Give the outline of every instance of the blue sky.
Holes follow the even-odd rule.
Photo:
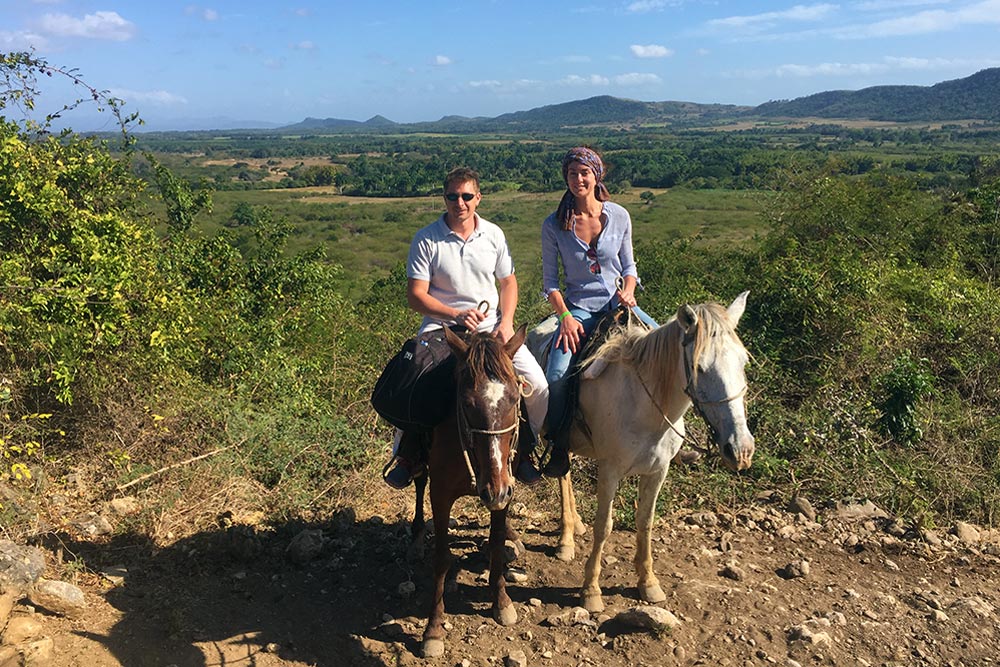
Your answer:
[[[1000,0],[866,0],[816,3],[679,0],[579,0],[572,2],[534,0],[400,1],[388,0],[269,2],[246,0],[193,4],[156,1],[0,0],[0,51],[34,50],[52,64],[75,68],[95,87],[109,90],[143,116],[151,130],[230,126],[235,120],[290,124],[308,116],[364,120],[378,113],[398,122],[435,120],[445,115],[490,116],[604,94],[647,101],[671,100],[752,105],[824,91],[887,84],[929,85],[1000,65]],[[39,101],[53,106],[61,91]]]

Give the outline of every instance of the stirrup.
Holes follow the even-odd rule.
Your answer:
[[[533,486],[542,481],[543,477],[535,465],[530,456],[525,456],[520,458],[515,473],[516,480],[527,486]]]
[[[549,454],[548,460],[542,469],[542,473],[546,476],[556,478],[564,477],[570,471],[570,461],[568,448],[557,447],[553,445]]]
[[[420,464],[413,464],[405,458],[398,456],[393,456],[383,469],[382,474],[384,482],[393,488],[400,490],[405,489],[416,478],[426,473],[426,467]]]

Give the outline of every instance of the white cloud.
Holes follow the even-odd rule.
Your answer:
[[[677,0],[637,0],[627,5],[626,11],[630,13],[645,13],[653,11],[657,11],[669,6],[675,6],[681,3]]]
[[[661,78],[658,75],[650,73],[626,73],[614,77],[614,84],[621,86],[640,86],[658,84],[662,82]]]
[[[806,65],[788,64],[777,67],[775,73],[779,78],[788,76],[795,77],[830,76],[844,76],[867,75],[886,72],[889,68],[884,64],[857,63],[853,64],[837,63],[822,63],[815,65]]]
[[[45,14],[42,18],[41,23],[42,31],[53,35],[71,37],[78,37],[116,41],[126,41],[132,38],[136,32],[136,26],[113,11],[99,11],[92,14],[85,15],[82,19],[63,14]]]
[[[292,45],[292,48],[297,50],[310,51],[314,50],[318,47],[315,43],[310,40],[304,40]]]
[[[219,19],[219,13],[214,9],[200,7],[196,5],[189,5],[184,8],[184,13],[187,15],[197,15],[203,20],[211,22]]]
[[[885,57],[885,63],[894,69],[915,71],[960,70],[976,70],[984,68],[1000,66],[1000,59],[973,60],[961,58],[957,59],[941,58],[893,57]]]
[[[630,49],[633,55],[638,58],[660,58],[673,55],[674,51],[661,45],[651,44],[649,45],[631,45]]]
[[[573,86],[606,86],[610,84],[610,80],[600,75],[593,74],[589,76],[569,75],[558,82],[562,85]]]
[[[745,30],[753,30],[771,27],[782,22],[814,22],[827,18],[839,9],[838,5],[828,4],[818,4],[814,5],[797,5],[787,10],[770,12],[753,15],[734,16],[708,21],[707,25],[711,28]]]
[[[980,69],[1000,65],[1000,59],[982,60],[906,57],[885,57],[880,62],[860,63],[851,63],[829,62],[810,65],[794,64],[783,64],[768,72],[755,71],[741,73],[747,78],[759,78],[768,74],[780,77],[797,77],[802,78],[818,76],[829,77],[862,76],[879,75],[895,71],[942,71]]]
[[[474,88],[483,91],[487,91],[495,93],[499,95],[514,95],[524,91],[537,89],[548,85],[541,81],[530,79],[519,79],[508,81],[503,81],[492,79],[487,80],[477,80],[468,82],[467,87]]]
[[[147,103],[160,106],[171,106],[186,105],[188,102],[186,98],[162,90],[152,91],[136,91],[125,89],[113,89],[109,91],[112,96],[133,103]]]
[[[17,51],[28,50],[32,48],[41,50],[48,48],[48,40],[41,35],[27,31],[16,31],[12,32],[4,31],[0,31],[0,50]]]
[[[307,17],[311,15],[311,10],[307,8],[298,8],[294,10],[294,14],[301,17]]]
[[[977,26],[985,24],[1000,24],[1000,0],[985,0],[953,10],[938,9],[921,11],[911,15],[880,21],[866,25],[849,27],[836,31],[836,36],[843,38],[891,37],[945,32],[967,25]]]
[[[447,56],[441,55],[436,55],[434,59],[434,64],[438,66],[447,66],[452,64],[453,62],[451,58]]]
[[[857,2],[851,7],[860,11],[882,11],[910,7],[945,4],[949,4],[950,0],[867,0],[869,1]]]

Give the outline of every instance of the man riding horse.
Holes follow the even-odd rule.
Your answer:
[[[462,166],[449,172],[444,181],[445,213],[434,222],[418,231],[412,241],[407,262],[407,298],[409,306],[423,316],[420,333],[442,328],[442,324],[475,332],[491,332],[504,343],[514,335],[514,314],[518,298],[518,287],[512,260],[503,231],[496,225],[480,217],[475,211],[482,198],[478,172]],[[527,485],[538,482],[541,478],[531,459],[535,440],[545,421],[548,399],[548,389],[544,373],[529,351],[521,346],[513,356],[514,369],[527,385],[524,400],[532,437],[521,438],[519,462],[516,469],[516,478]],[[395,488],[405,488],[415,476],[423,474],[425,457],[419,436],[397,430],[393,465],[384,475],[386,482]]]

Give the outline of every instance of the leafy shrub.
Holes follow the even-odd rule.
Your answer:
[[[901,444],[914,444],[921,439],[923,432],[917,417],[917,407],[920,400],[930,394],[933,389],[933,377],[928,368],[926,359],[915,360],[907,352],[893,361],[891,369],[876,380],[877,389],[882,396],[877,406],[882,413],[878,423]]]

